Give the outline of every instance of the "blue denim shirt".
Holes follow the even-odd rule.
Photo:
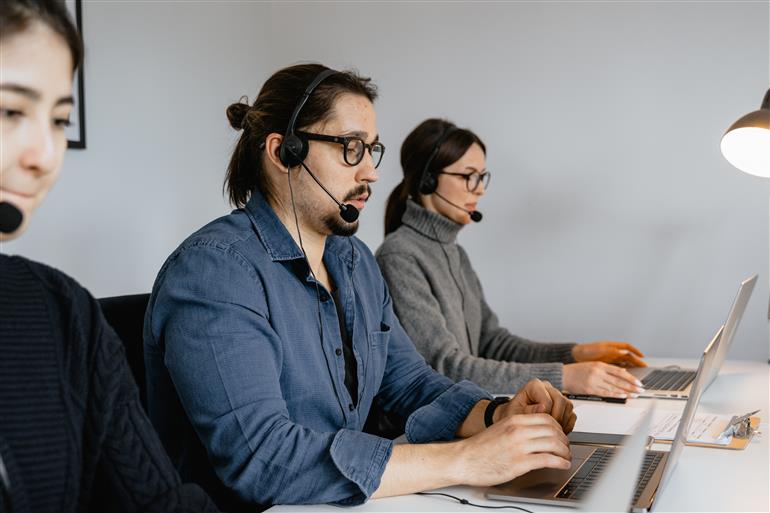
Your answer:
[[[186,240],[166,261],[156,280],[146,316],[144,330],[150,416],[183,478],[198,481],[215,494],[209,481],[213,478],[241,500],[260,504],[363,503],[377,488],[392,450],[392,441],[361,432],[375,395],[386,410],[406,419],[406,437],[413,443],[451,439],[475,403],[491,396],[470,382],[455,383],[431,369],[419,355],[394,314],[388,290],[371,251],[357,238],[329,236],[322,258],[338,291],[357,364],[358,400],[355,408],[344,382],[345,367],[336,308],[330,295],[320,283],[320,297],[300,250],[264,198],[256,192],[246,206],[208,224]]]

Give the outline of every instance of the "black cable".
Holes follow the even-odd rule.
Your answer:
[[[512,509],[525,512],[526,513],[535,513],[530,510],[520,507],[511,505],[497,506],[491,506],[478,504],[470,502],[466,499],[457,497],[449,494],[437,492],[417,492],[416,495],[435,496],[440,496],[447,497],[451,499],[455,500],[461,504],[479,508],[488,509]]]
[[[287,173],[288,183],[290,191],[290,196],[292,207],[293,215],[298,236],[298,240],[300,248],[303,254],[304,259],[313,278],[316,290],[317,307],[321,340],[323,340],[323,323],[320,302],[320,291],[317,278],[307,256],[306,252],[304,249],[302,238],[297,216],[295,202],[291,180],[291,169],[289,168]]]
[[[319,187],[321,187],[331,199],[341,207],[341,204],[336,198],[317,178],[306,165],[303,160],[299,160],[301,165],[307,172]],[[296,156],[294,152],[291,153]]]
[[[315,287],[319,327],[320,340],[322,352],[324,351],[324,339],[323,320],[321,308],[320,291],[318,280],[310,263],[303,245],[300,227],[299,226],[291,178],[291,168],[287,168],[287,175],[293,214],[297,231],[299,245],[306,263],[313,279]],[[334,375],[327,358],[324,358],[335,393],[339,396],[336,383],[334,379]],[[338,401],[342,411],[343,419],[345,416],[345,411],[343,405]]]

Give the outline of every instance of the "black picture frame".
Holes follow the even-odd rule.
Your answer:
[[[73,86],[74,108],[70,118],[71,124],[66,131],[68,149],[86,149],[85,110],[84,74],[82,62],[74,76]],[[77,29],[83,39],[82,16],[82,0],[66,0],[66,5],[68,10],[75,21]]]

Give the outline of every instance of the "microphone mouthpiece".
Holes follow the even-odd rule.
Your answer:
[[[23,214],[17,207],[10,203],[6,202],[0,202],[0,233],[14,233],[19,227],[23,220]]]
[[[482,212],[476,211],[472,211],[474,212],[470,212],[470,217],[473,222],[479,222],[482,220],[483,216]]]
[[[355,222],[358,218],[360,213],[357,208],[349,204],[341,204],[339,208],[340,210],[340,215],[343,220],[349,223]]]

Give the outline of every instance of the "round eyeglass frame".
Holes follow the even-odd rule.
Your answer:
[[[368,151],[373,160],[374,167],[378,168],[382,161],[385,151],[385,145],[378,141],[369,144],[364,142],[360,137],[354,136],[335,136],[299,131],[294,132],[308,140],[313,140],[336,143],[343,145],[343,156],[345,163],[351,166],[358,165],[364,158],[365,151]],[[348,154],[351,142],[360,145],[360,150],[356,152],[357,158],[355,161],[349,161]],[[375,154],[379,157],[375,163]],[[379,151],[375,150],[379,147]]]
[[[475,192],[483,181],[485,191],[491,179],[491,174],[488,170],[482,173],[457,173],[442,171],[440,171],[436,174],[442,174],[461,177],[465,179],[466,185],[466,189],[470,192]],[[473,181],[473,185],[470,183]]]

